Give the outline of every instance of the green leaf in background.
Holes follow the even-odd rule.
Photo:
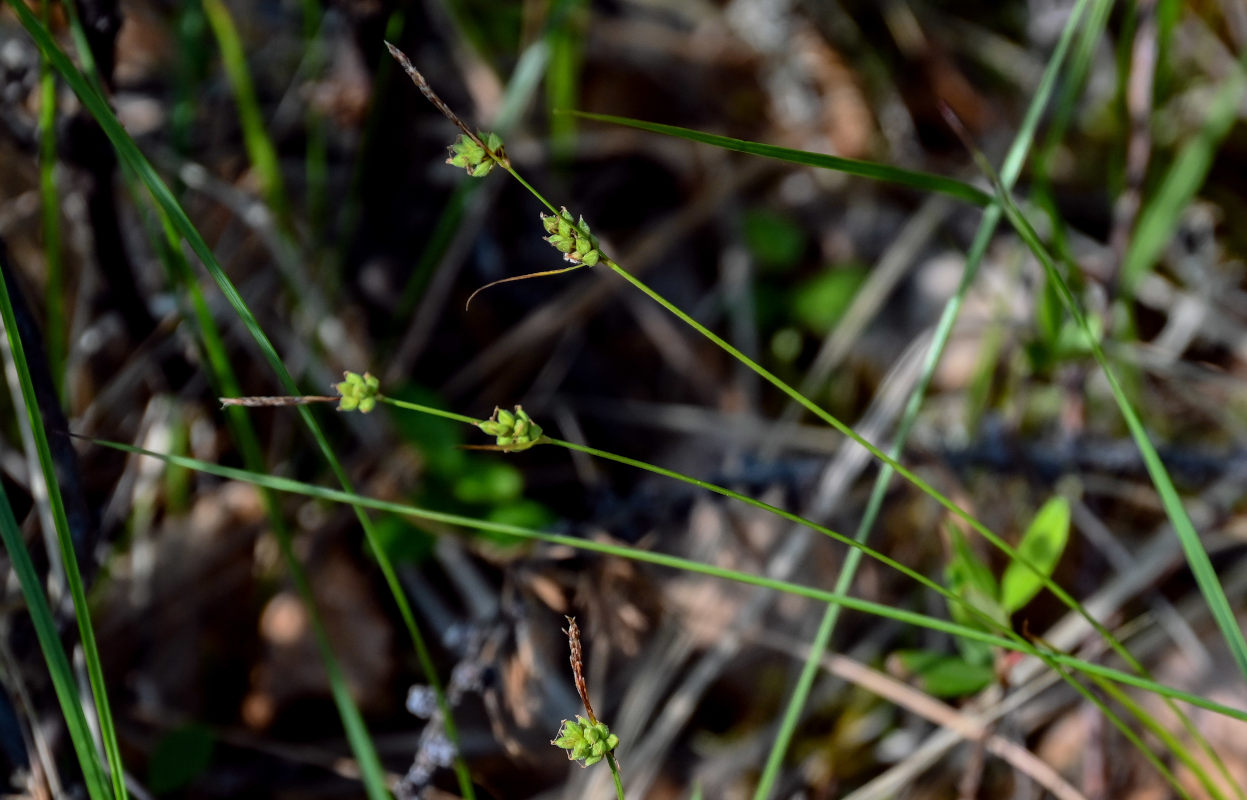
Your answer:
[[[467,467],[469,459],[464,451],[458,448],[464,441],[463,426],[448,420],[428,415],[403,413],[390,407],[388,411],[389,420],[402,438],[419,450],[425,459],[430,473],[440,476],[459,476]],[[408,384],[386,389],[385,395],[394,399],[426,405],[438,405],[441,401],[434,393],[412,384]]]
[[[452,489],[454,497],[461,502],[473,504],[491,504],[507,502],[518,498],[523,488],[523,476],[517,468],[500,460],[491,460],[479,459],[455,481]]]
[[[1018,552],[1024,556],[1046,575],[1051,576],[1064,550],[1068,540],[1070,521],[1070,509],[1067,499],[1059,496],[1051,499],[1039,510],[1018,546]],[[1010,563],[1004,572],[1001,583],[1000,603],[1010,615],[1027,604],[1040,590],[1041,584],[1037,576],[1029,569],[1016,561]]]
[[[147,787],[153,794],[160,795],[185,787],[206,771],[210,765],[215,743],[213,732],[203,725],[191,724],[171,730],[157,742],[148,763]]]
[[[744,213],[742,221],[742,235],[746,247],[761,267],[775,271],[786,271],[796,265],[807,247],[808,237],[803,229],[787,217],[766,209],[751,209]]]
[[[823,336],[830,332],[848,308],[857,292],[867,277],[867,269],[863,266],[855,264],[832,267],[797,286],[792,295],[791,306],[793,317],[813,334]]]
[[[902,650],[892,654],[889,659],[889,671],[901,677],[913,680],[916,686],[931,695],[944,698],[959,697],[974,694],[991,684],[996,677],[994,668],[990,665],[971,663],[959,657],[933,651],[921,650]]]

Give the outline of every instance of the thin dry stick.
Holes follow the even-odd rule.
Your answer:
[[[222,397],[218,398],[224,408],[233,406],[246,407],[284,407],[322,403],[335,403],[342,400],[342,396],[249,396],[247,397]]]

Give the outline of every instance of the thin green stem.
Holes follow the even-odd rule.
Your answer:
[[[530,184],[507,162],[502,161],[495,158],[496,162],[501,166],[517,181],[540,202],[556,215],[560,213],[547,199]]]
[[[625,800],[624,788],[619,767],[613,752],[607,752],[606,757],[611,773],[618,800]]]
[[[483,420],[428,406],[405,401],[382,395],[377,395],[377,401],[396,407],[440,417],[475,426],[479,425]]]

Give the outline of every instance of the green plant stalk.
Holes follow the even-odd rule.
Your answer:
[[[211,463],[189,457],[157,452],[127,444],[81,436],[100,446],[132,454],[152,457],[168,463],[224,478],[289,493],[391,513],[435,523],[514,537],[518,541],[542,542],[695,573],[774,590],[827,603],[839,603],[846,608],[1017,652],[1030,654],[1038,649],[1055,663],[1162,696],[1172,698],[1247,723],[1247,710],[1233,708],[1147,678],[1030,644],[1021,645],[1011,639],[944,619],[825,590],[706,564],[679,557],[564,535],[547,533],[511,524],[488,521],[462,515],[429,510],[407,504],[367,497],[338,489],[316,486],[286,478]]]
[[[1064,605],[1082,615],[1112,647],[1120,653],[1121,645],[1103,625],[1092,618],[1076,600],[1000,537],[921,478],[858,434],[848,426],[677,307],[608,257],[603,262],[617,274],[734,358],[787,395],[808,411],[867,450],[872,455],[964,522],[1012,560],[1027,566],[1037,577]]]
[[[828,424],[864,447],[874,456],[961,519],[1012,560],[1023,565],[1066,606],[1082,616],[1115,651],[1142,673],[1143,668],[1105,626],[1093,618],[1073,597],[982,523],[946,498],[927,483],[834,417],[678,308],[608,257],[603,257],[602,262],[653,300],[743,364]],[[518,179],[535,197],[553,211],[553,206],[506,163],[496,159],[497,163]],[[830,636],[830,626],[821,626]],[[650,124],[633,126],[651,129]],[[1124,725],[1115,719],[1115,724]]]
[[[908,400],[888,452],[891,459],[899,458],[950,337],[967,293],[976,276],[983,257],[1001,218],[1000,206],[992,204],[985,209],[978,231],[967,255],[965,268],[957,289],[945,305],[924,360],[921,375]],[[821,657],[828,647],[839,617],[839,606],[828,605],[790,699],[754,794],[754,800],[761,800],[770,795],[815,680],[821,669]],[[1088,3],[1082,1],[1072,9],[1062,34],[1052,54],[1002,169],[1002,181],[1011,188],[1016,180],[1036,131],[1040,117],[1053,91],[1064,57]],[[894,473],[890,464],[881,467],[853,540],[864,544],[873,526]],[[846,557],[834,587],[836,592],[847,592],[852,585],[863,551],[854,548]],[[1102,1],[1095,4],[1095,8],[1107,8],[1112,3]],[[1099,38],[1093,29],[1085,38]]]
[[[45,310],[46,314],[45,341],[49,369],[59,401],[64,406],[64,368],[66,360],[66,335],[67,325],[65,319],[63,253],[60,224],[60,205],[54,170],[56,162],[56,75],[46,57],[41,55],[39,80],[41,105],[39,114],[40,176],[44,245],[46,267]],[[50,8],[49,0],[43,0],[41,8],[44,19],[48,19]]]
[[[649,297],[760,376],[783,391],[809,411],[868,450],[873,456],[889,466],[965,522],[998,549],[1031,571],[1041,583],[1068,607],[1083,616],[1114,650],[1138,669],[1143,669],[1109,630],[1097,621],[1061,587],[1032,563],[976,519],[939,493],[935,489],[808,399],[668,301],[610,258],[603,256],[602,262]],[[915,179],[907,172],[872,164],[869,171],[863,171],[860,164],[833,165],[821,163],[832,158],[717,137],[676,128],[632,121],[622,123],[649,130],[657,130],[686,138],[761,155],[767,155],[796,163],[808,163],[848,170],[885,180],[892,180],[939,191],[954,193],[947,185],[935,185],[924,174]],[[514,177],[536,198],[554,213],[554,206],[521,177],[508,161],[485,148],[490,157]]]
[[[1001,189],[993,176],[1004,212],[1013,227],[1042,265],[1067,311],[1083,331],[1093,355],[1103,372],[1115,399],[1144,461],[1147,470],[1182,546],[1190,568],[1241,674],[1247,677],[1247,644],[1209,558],[1180,499],[1169,475],[1135,411],[1129,402],[1100,344],[1097,340],[1066,281],[1035,231],[1008,194]],[[980,155],[980,162],[990,171],[990,166]]]
[[[115,798],[125,800],[127,795],[124,779],[124,771],[107,694],[99,652],[92,625],[84,585],[77,561],[46,431],[31,379],[27,360],[6,282],[0,279],[0,311],[18,375],[25,412],[30,424],[55,529],[60,557],[70,591],[93,698]],[[32,476],[32,482],[39,480]]]
[[[229,10],[221,0],[202,0],[204,12],[217,40],[224,68],[235,97],[237,110],[243,131],[244,144],[260,181],[261,193],[284,227],[288,227],[289,207],[275,147],[267,132],[248,67],[243,46]]]
[[[81,100],[113,144],[120,160],[135,172],[171,224],[200,259],[259,347],[265,358],[289,394],[298,394],[297,387],[274,348],[232,283],[224,273],[211,250],[164,183],[117,120],[103,97],[72,64],[25,5],[11,0],[11,4],[28,33]],[[355,512],[413,642],[417,655],[429,683],[434,689],[443,714],[446,733],[452,742],[459,742],[457,730],[430,655],[393,566],[370,519],[358,506]],[[350,482],[319,425],[306,407],[300,407],[298,411],[340,484],[349,489]],[[462,795],[469,799],[474,797],[470,776],[461,757],[456,757],[454,768]]]
[[[1053,669],[1057,666],[1046,651],[1034,647],[1023,637],[1007,626],[1003,626],[962,597],[906,566],[865,545],[866,534],[881,505],[888,481],[883,478],[877,481],[864,518],[852,540],[805,518],[725,488],[637,460],[566,441],[545,437],[547,443],[637,468],[693,485],[763,510],[821,533],[852,548],[832,592],[838,595],[846,595],[852,578],[850,566],[855,567],[864,554],[892,568],[941,595],[948,601],[966,609],[989,628],[997,630],[1015,642],[1022,651],[1041,659]],[[821,622],[811,650],[820,657],[808,658],[801,674],[804,679],[811,663],[818,664],[834,629],[840,605],[831,602]],[[791,735],[803,705],[790,702],[780,727]],[[783,748],[773,748],[767,764],[776,774],[782,761]],[[770,792],[765,770],[756,790],[755,797],[764,797]],[[1118,728],[1124,728],[1125,724],[1112,710],[1097,703]],[[984,227],[980,239],[984,244],[978,252],[980,258],[991,236],[991,229]],[[932,368],[927,374],[928,380],[938,357],[936,350],[932,349],[928,354]],[[922,393],[917,391],[911,397],[911,407],[920,404]],[[1176,753],[1184,762],[1193,761],[1184,749]],[[461,416],[448,412],[436,412],[440,416],[457,419]],[[1145,715],[1140,720],[1150,727],[1155,722]],[[917,410],[907,418],[911,425]],[[908,433],[907,429],[901,432],[898,442]],[[1058,671],[1068,682],[1073,679]],[[794,692],[794,698],[801,692],[799,686]],[[973,276],[967,275],[964,280],[967,284]],[[1180,747],[1176,740],[1167,740]]]
[[[0,488],[0,535],[17,577],[64,717],[71,742],[83,773],[85,785],[92,800],[108,800],[113,797],[91,730],[84,713],[73,670],[59,638],[57,627],[37,572],[27,549],[6,494]]]
[[[613,782],[616,792],[617,800],[625,800],[625,794],[619,767],[613,752],[609,752],[605,755],[611,772]]]

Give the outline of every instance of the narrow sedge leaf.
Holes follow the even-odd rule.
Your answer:
[[[686,128],[603,114],[580,111],[565,112],[582,118],[630,127],[710,145],[724,149],[780,160],[790,163],[827,169],[861,177],[904,185],[917,190],[939,192],[979,207],[986,207],[993,202],[991,195],[969,184],[949,178],[929,173],[907,170],[883,164],[792,149],[703,132]]]
[[[1051,499],[1041,508],[1031,523],[1018,546],[1018,551],[1046,576],[1051,576],[1067,544],[1070,524],[1070,509],[1067,499],[1058,496]],[[1013,560],[1002,575],[1000,598],[1005,611],[1011,614],[1026,605],[1040,590],[1042,583],[1034,573],[1019,562]]]

